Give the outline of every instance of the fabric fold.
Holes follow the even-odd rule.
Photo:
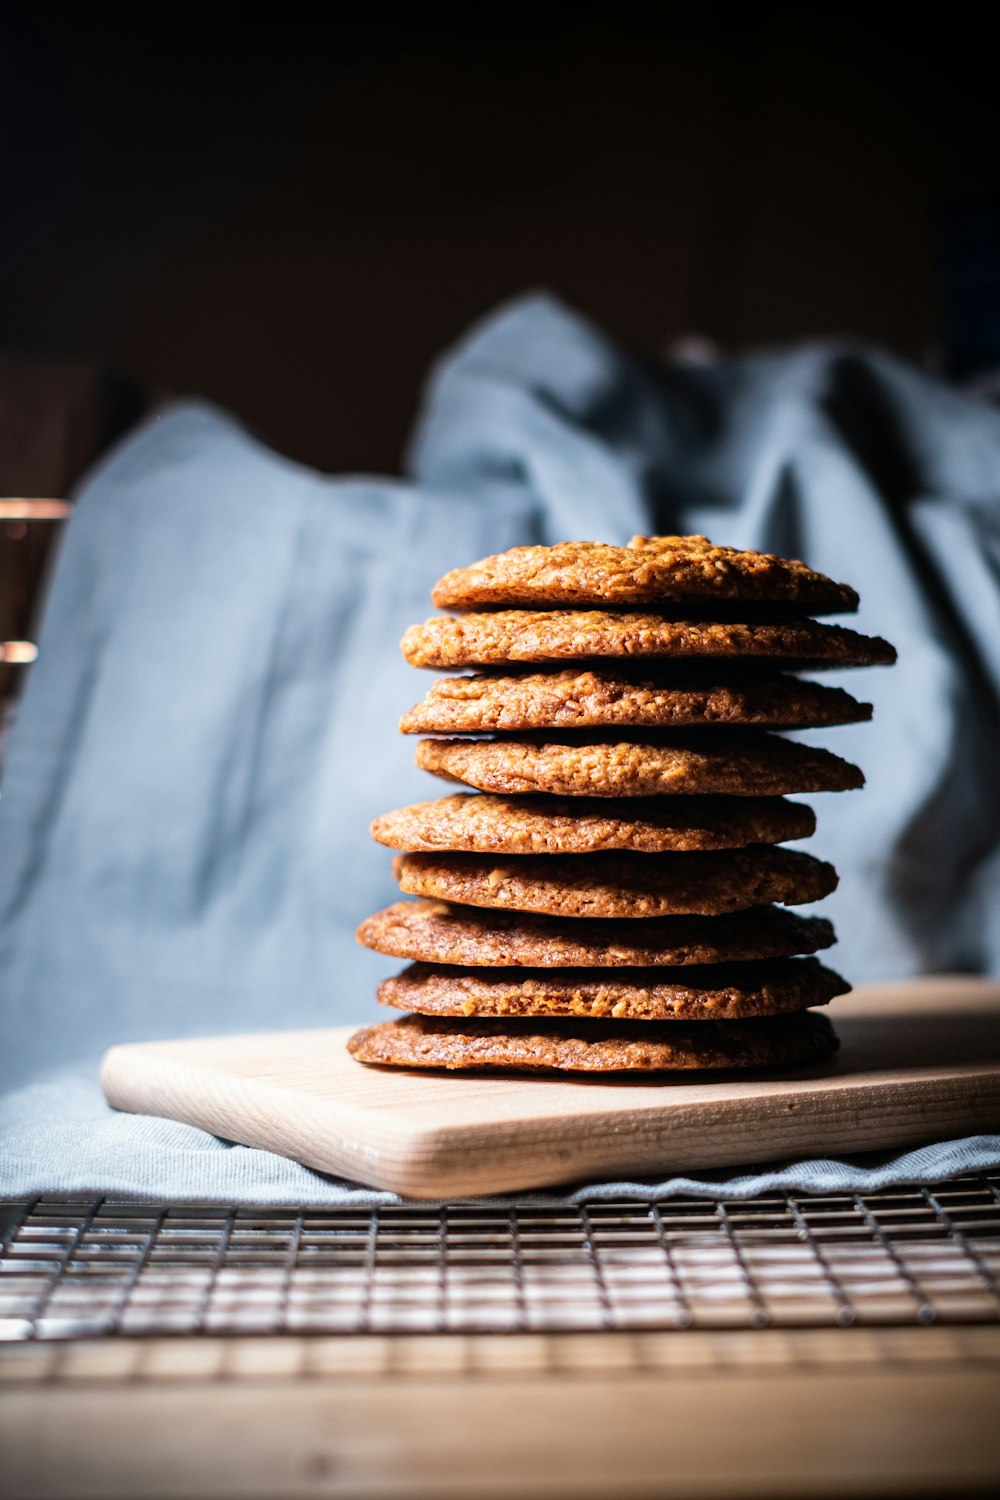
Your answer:
[[[405,627],[430,615],[429,588],[444,571],[514,545],[571,538],[625,542],[635,532],[703,531],[722,543],[793,554],[860,589],[861,612],[846,622],[896,643],[900,664],[891,672],[823,674],[875,703],[875,725],[837,727],[826,743],[867,773],[865,792],[813,799],[820,823],[811,851],[837,865],[842,883],[825,908],[839,929],[835,965],[856,981],[951,970],[1000,973],[1000,413],[883,353],[833,346],[749,355],[698,368],[662,364],[622,349],[553,299],[536,294],[505,307],[477,327],[439,364],[430,381],[403,480],[322,477],[267,450],[224,414],[200,404],[181,404],[139,430],[81,486],[51,587],[36,661],[10,742],[0,802],[0,1024],[4,1086],[23,1085],[115,1042],[370,1020],[376,985],[394,966],[354,944],[356,922],[395,897],[388,858],[366,833],[375,813],[440,794],[440,784],[418,769],[396,723],[427,686],[402,660],[397,645]],[[179,1176],[143,1144],[149,1123],[114,1118],[74,1164],[66,1121],[38,1109],[37,1148],[18,1158],[44,1191],[72,1182],[122,1191],[181,1191]],[[214,1189],[257,1197],[272,1170],[254,1157],[241,1180],[213,1176]],[[24,1131],[30,1092],[0,1103],[0,1132]]]

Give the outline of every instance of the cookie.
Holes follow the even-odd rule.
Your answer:
[[[370,826],[373,839],[390,848],[411,852],[443,851],[515,854],[590,853],[617,849],[648,853],[738,847],[754,843],[778,843],[810,836],[815,830],[815,813],[807,806],[777,798],[678,798],[634,799],[622,808],[605,799],[537,797],[516,798],[488,795],[458,794],[392,811],[377,817]]]
[[[445,669],[523,663],[629,658],[685,660],[730,659],[765,661],[787,668],[839,668],[891,664],[897,658],[893,647],[880,638],[806,620],[767,623],[675,621],[656,614],[615,613],[597,610],[503,610],[452,617],[437,617],[407,629],[400,644],[406,660],[413,666]]]
[[[403,893],[485,908],[501,908],[578,918],[638,918],[688,914],[713,915],[776,902],[793,905],[820,900],[837,887],[835,868],[804,853],[756,845],[748,850],[664,855],[608,854],[508,858],[501,863],[488,856],[409,854],[396,855],[392,867]]]
[[[584,924],[575,919],[499,910],[483,911],[439,901],[400,901],[364,920],[356,932],[359,943],[376,951],[412,961],[469,967],[584,968],[679,967],[766,959],[810,953],[831,946],[835,940],[833,925],[824,918],[807,918],[777,907],[757,907],[718,916],[680,916],[632,920],[594,919]]]
[[[486,792],[516,795],[543,793],[566,797],[628,798],[688,794],[752,797],[852,789],[865,785],[861,769],[828,751],[767,735],[684,736],[649,731],[638,738],[612,735],[601,736],[594,730],[583,739],[535,736],[512,739],[482,740],[447,739],[419,741],[415,760],[422,769]]]
[[[613,1023],[582,1020],[528,1024],[494,1020],[462,1020],[414,1015],[358,1030],[348,1041],[348,1050],[358,1061],[378,1065],[415,1068],[578,1072],[602,1074],[743,1068],[788,1068],[812,1063],[834,1052],[839,1044],[827,1018],[807,1010],[789,1015],[738,1022],[702,1022],[684,1026],[673,1023]]]
[[[856,591],[806,567],[804,563],[767,554],[714,545],[704,536],[634,537],[628,548],[591,542],[566,542],[551,546],[519,546],[446,574],[431,590],[435,607],[462,610],[498,608],[588,608],[689,605],[728,609],[744,606],[805,615],[856,610],[859,601]]]
[[[663,682],[652,678],[633,680],[612,670],[571,669],[513,675],[480,675],[437,680],[422,702],[405,714],[399,726],[403,733],[449,734],[502,732],[541,729],[576,729],[606,726],[667,728],[711,725],[774,728],[808,728],[870,720],[872,705],[859,702],[843,690],[782,676],[736,683]]]
[[[831,946],[835,940],[833,925],[827,919],[803,917],[777,907],[757,907],[718,916],[679,916],[633,920],[595,919],[588,921],[493,909],[486,912],[437,900],[400,901],[366,919],[356,931],[359,943],[384,954],[413,961],[470,967],[583,968],[681,967],[767,959],[809,953]]]
[[[653,968],[607,972],[592,969],[535,971],[528,969],[491,970],[442,967],[417,963],[377,987],[380,1004],[419,1014],[458,1017],[544,1017],[573,1016],[636,1021],[728,1021],[793,1012],[825,1004],[850,988],[838,974],[811,958],[731,966],[720,965],[683,971]]]

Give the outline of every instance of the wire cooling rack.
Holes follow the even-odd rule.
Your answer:
[[[748,1201],[710,1202],[680,1197],[654,1205],[626,1200],[550,1208],[525,1203],[502,1209],[466,1203],[360,1210],[263,1210],[221,1205],[194,1207],[97,1199],[88,1201],[36,1200],[0,1205],[0,1337],[16,1341],[123,1335],[523,1332],[993,1322],[1000,1318],[1000,1173],[862,1195],[769,1194]]]

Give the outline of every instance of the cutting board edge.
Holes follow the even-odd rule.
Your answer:
[[[115,1045],[105,1053],[100,1070],[101,1085],[110,1105],[124,1112],[159,1116],[205,1130],[221,1139],[279,1154],[321,1172],[397,1192],[391,1184],[377,1179],[382,1175],[373,1164],[377,1151],[359,1144],[363,1132],[351,1123],[363,1113],[354,1106],[305,1099],[279,1084],[246,1079],[224,1073],[210,1065],[156,1055],[157,1044],[136,1043]],[[275,1144],[275,1135],[247,1123],[259,1115],[261,1094],[277,1107],[284,1131],[297,1118],[300,1132],[310,1127],[326,1142],[327,1150],[319,1157],[306,1137]],[[377,1128],[386,1149],[404,1152],[411,1148],[412,1129],[382,1117]],[[176,1085],[196,1074],[202,1084],[197,1105],[188,1104]],[[218,1107],[220,1090],[224,1102],[245,1110],[238,1135],[229,1129],[233,1116]],[[124,1077],[118,1070],[123,1060],[128,1065]],[[365,1114],[365,1127],[370,1134],[372,1122]]]
[[[848,1090],[858,1111],[850,1122],[822,1108],[844,1102],[844,1092],[818,1091],[811,1097],[819,1107],[815,1111],[778,1108],[762,1120],[759,1106],[753,1115],[757,1141],[748,1151],[745,1124],[750,1113],[741,1099],[726,1100],[709,1123],[703,1106],[675,1107],[661,1116],[650,1110],[634,1116],[627,1142],[616,1150],[575,1154],[563,1150],[563,1163],[556,1171],[551,1143],[533,1120],[498,1141],[496,1128],[463,1136],[453,1128],[430,1127],[408,1143],[407,1159],[386,1185],[403,1195],[423,1199],[489,1195],[567,1185],[600,1178],[623,1179],[656,1175],[684,1175],[690,1171],[767,1163],[815,1154],[886,1151],[949,1137],[1000,1129],[1000,1071],[993,1069],[958,1080],[912,1080],[905,1112],[892,1121],[892,1104],[877,1089],[861,1085]],[[684,1145],[665,1147],[661,1137],[668,1128],[673,1135],[687,1132]],[[879,1117],[880,1146],[872,1148],[870,1134],[873,1116]],[[600,1130],[605,1123],[601,1116],[588,1116],[585,1123],[589,1130]],[[487,1169],[471,1158],[481,1152],[491,1159]],[[973,1076],[979,1088],[971,1099],[967,1088]],[[914,1095],[922,1096],[920,1112],[914,1112]],[[973,1132],[970,1111],[976,1118]]]
[[[771,1162],[814,1152],[822,1155],[872,1149],[870,1135],[873,1114],[881,1116],[879,1151],[920,1144],[944,1133],[969,1134],[970,1081],[978,1086],[970,1105],[980,1129],[1000,1128],[1000,1070],[991,1067],[959,1079],[910,1080],[905,1111],[893,1122],[892,1095],[862,1082],[799,1094],[792,1109],[779,1094],[762,1121],[759,1104],[753,1109],[757,1141],[748,1152],[745,1123],[750,1112],[744,1099],[720,1099],[707,1121],[705,1104],[638,1111],[631,1116],[627,1142],[611,1128],[621,1109],[582,1118],[577,1149],[549,1136],[561,1121],[512,1120],[508,1131],[496,1126],[401,1123],[347,1105],[306,1098],[278,1082],[242,1079],[207,1065],[158,1054],[158,1045],[138,1043],[111,1048],[102,1062],[101,1081],[111,1105],[131,1112],[154,1113],[287,1157],[311,1168],[417,1200],[432,1201],[562,1187],[594,1177],[629,1178]],[[199,1074],[198,1104],[186,1103],[192,1093],[176,1086]],[[273,1106],[266,1127],[254,1126],[264,1098]],[[606,1129],[612,1150],[594,1149],[593,1137]],[[238,1137],[233,1136],[231,1111],[242,1111]],[[673,1147],[663,1141],[664,1132],[684,1139]],[[844,1105],[846,1094],[850,1110],[847,1120],[833,1110]],[[351,1117],[364,1116],[364,1131],[352,1128]],[[128,1064],[124,1080],[116,1070],[123,1060]],[[922,1107],[914,1111],[914,1092]]]

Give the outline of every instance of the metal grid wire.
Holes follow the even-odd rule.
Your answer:
[[[1000,1173],[861,1195],[768,1194],[749,1201],[713,1203],[682,1197],[651,1205],[627,1200],[550,1208],[525,1203],[505,1210],[472,1204],[304,1211],[133,1203],[107,1199],[8,1203],[0,1208],[0,1337],[12,1340],[172,1334],[531,1332],[699,1327],[770,1327],[996,1321],[1000,1316]]]

